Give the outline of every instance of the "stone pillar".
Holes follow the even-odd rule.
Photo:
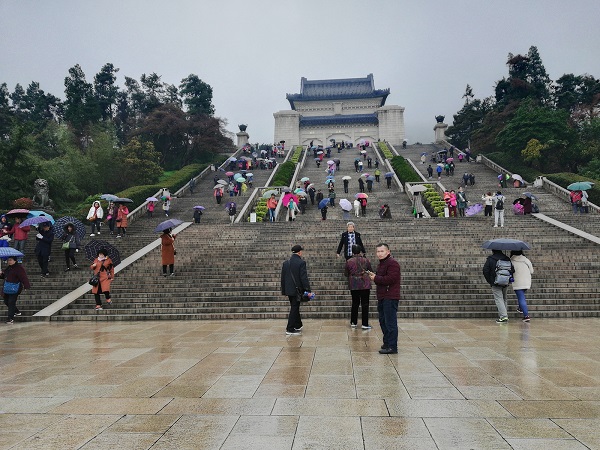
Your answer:
[[[245,131],[241,131],[237,133],[236,132],[237,140],[237,149],[241,148],[249,142],[249,134]]]
[[[447,141],[447,138],[445,134],[445,130],[448,128],[448,125],[444,123],[436,123],[436,124],[433,129],[435,133],[435,143],[442,143],[442,141]]]
[[[280,111],[273,114],[275,120],[274,139],[274,144],[284,140],[287,148],[292,148],[293,146],[301,144],[300,139],[300,113],[292,110]]]
[[[376,110],[376,112],[379,124],[378,131],[378,138],[383,141],[384,140],[396,145],[400,145],[405,138],[404,116],[403,115],[405,108],[397,105],[386,105]]]

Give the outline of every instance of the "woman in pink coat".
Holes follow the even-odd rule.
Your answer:
[[[100,249],[95,260],[90,267],[98,277],[99,281],[98,285],[92,287],[92,292],[95,297],[96,304],[95,309],[98,310],[102,310],[102,302],[100,296],[103,292],[104,293],[107,305],[112,305],[110,290],[111,283],[114,278],[114,267],[112,261],[108,256],[108,251],[105,249]]]

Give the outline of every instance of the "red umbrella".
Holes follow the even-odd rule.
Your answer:
[[[365,193],[359,193],[355,195],[356,200],[357,199],[364,198],[368,198],[368,195]]]
[[[5,214],[10,216],[13,215],[27,215],[29,212],[29,210],[20,208],[21,209],[12,209]]]
[[[234,172],[229,171],[225,173],[227,177],[228,176],[233,176],[234,174]]]

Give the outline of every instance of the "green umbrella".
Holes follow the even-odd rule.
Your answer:
[[[571,184],[567,187],[567,189],[572,191],[583,190],[589,190],[593,188],[594,183],[586,181],[581,181],[579,182],[575,182]]]

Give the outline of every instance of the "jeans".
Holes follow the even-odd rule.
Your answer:
[[[7,294],[5,297],[4,302],[8,309],[7,320],[13,320],[16,313],[20,312],[16,306],[16,305],[18,294]]]
[[[290,303],[290,312],[288,317],[288,321],[286,331],[292,332],[296,329],[300,329],[303,326],[300,314],[300,302],[298,301],[296,296],[288,296]]]
[[[276,221],[275,220],[275,208],[269,208],[268,210],[269,216],[269,220],[272,222]]]
[[[504,225],[504,210],[502,209],[503,210],[494,209],[495,225],[496,226],[500,225],[502,228]]]
[[[526,290],[524,289],[520,289],[518,290],[514,290],[518,300],[519,308],[523,313],[524,317],[528,316],[528,308],[527,306],[525,294]]]
[[[361,306],[362,318],[362,326],[368,326],[369,301],[370,289],[365,289],[363,290],[351,290],[352,299],[351,316],[351,323],[356,325],[358,318],[358,313],[359,305]]]
[[[385,347],[397,351],[398,331],[397,320],[398,300],[390,299],[379,300],[377,306],[379,317],[379,321],[383,335],[383,343]]]
[[[492,291],[499,315],[500,318],[508,317],[507,310],[507,287],[497,286],[492,286]]]

